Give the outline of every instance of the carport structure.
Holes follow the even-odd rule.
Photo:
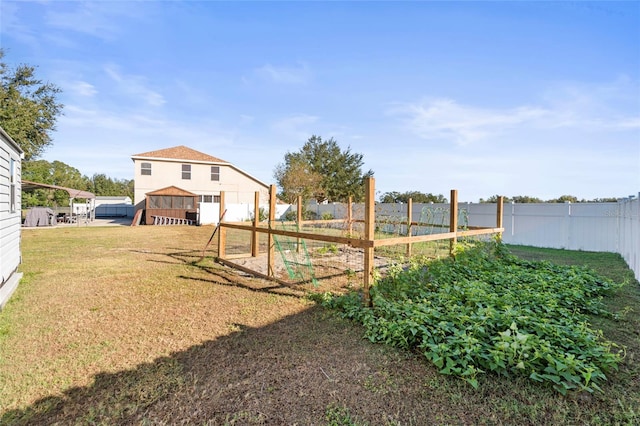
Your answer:
[[[72,205],[74,199],[79,198],[88,200],[87,212],[90,212],[87,219],[91,221],[95,220],[95,203],[96,195],[87,191],[54,185],[33,182],[22,180],[22,190],[26,191],[38,189],[45,189],[62,190],[68,193],[70,198],[69,203],[69,212],[70,216],[73,216]]]

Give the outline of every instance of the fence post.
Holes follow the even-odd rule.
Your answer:
[[[347,213],[347,218],[348,234],[351,238],[352,234],[352,224],[353,220],[352,213],[352,209],[353,197],[349,196],[348,200]]]
[[[259,225],[260,213],[259,205],[260,199],[260,192],[256,191],[254,195],[254,215],[252,236],[251,240],[252,244],[252,257],[257,257],[259,253],[259,237],[256,229]]]
[[[407,236],[410,237],[412,236],[412,198],[409,198],[407,202]],[[407,257],[411,257],[412,253],[412,243],[410,242],[408,243],[407,244],[406,251],[406,255]]]
[[[226,228],[219,223],[222,221],[223,214],[225,210],[225,192],[221,190],[220,195],[219,214],[218,223],[219,221],[218,243],[218,258],[224,259],[226,255]]]
[[[374,198],[375,184],[374,178],[369,177],[365,181],[365,200],[364,237],[367,243],[364,249],[364,304],[368,307],[372,306],[369,290],[373,280],[374,258],[374,241],[375,237],[374,233],[375,229],[375,202]]]
[[[457,190],[453,189],[451,191],[450,214],[450,222],[449,231],[457,234],[458,222],[458,197]],[[450,245],[449,252],[450,256],[453,256],[454,250],[457,240],[457,236],[454,234],[450,240]]]
[[[498,228],[503,228],[503,210],[504,198],[503,196],[499,196],[497,200],[496,224],[497,229]],[[500,231],[497,235],[498,242],[502,242],[502,231]]]
[[[297,231],[300,232],[302,227],[303,217],[302,198],[303,197],[299,195],[297,198]],[[296,253],[300,253],[301,242],[301,238],[297,238],[296,243]]]
[[[275,278],[274,266],[273,264],[275,256],[274,238],[272,233],[268,232],[268,245],[267,268],[267,276],[271,278]],[[276,196],[276,185],[270,185],[269,194],[269,210],[268,225],[269,229],[272,229],[275,218]]]

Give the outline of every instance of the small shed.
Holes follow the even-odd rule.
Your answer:
[[[145,224],[149,225],[163,223],[161,224],[188,223],[197,224],[198,206],[199,196],[193,193],[174,186],[170,186],[151,192],[145,194]]]
[[[131,198],[127,196],[97,196],[95,200],[95,213],[96,217],[133,217],[134,210]]]

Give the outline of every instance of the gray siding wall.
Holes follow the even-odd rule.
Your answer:
[[[21,229],[21,154],[12,141],[5,137],[4,131],[0,131],[0,280],[0,309],[2,308],[17,286],[21,275],[16,271],[21,261],[20,241]],[[11,165],[12,159],[15,170],[15,211],[11,211],[10,197],[11,193]]]

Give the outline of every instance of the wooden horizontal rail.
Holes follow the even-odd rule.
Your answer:
[[[360,239],[302,232],[272,229],[261,227],[255,227],[238,223],[229,223],[223,222],[219,225],[226,228],[260,232],[275,235],[281,235],[296,238],[304,238],[333,243],[342,244],[346,244],[356,248],[379,247],[392,245],[423,242],[450,239],[468,236],[489,234],[501,232],[504,232],[504,228],[485,228],[463,231],[442,233],[426,235],[395,237],[397,238],[378,239],[371,241]]]
[[[402,244],[415,243],[451,239],[468,236],[488,234],[503,232],[505,228],[484,228],[475,230],[452,232],[442,233],[426,235],[408,236],[384,239],[376,239],[373,247],[378,247]]]
[[[341,244],[346,244],[358,248],[373,247],[373,241],[344,237],[334,236],[304,232],[282,230],[265,228],[263,227],[254,227],[250,225],[245,225],[237,223],[220,222],[220,226],[224,228],[237,229],[248,231],[252,231],[274,235],[279,235],[297,238],[304,238],[327,242]]]

